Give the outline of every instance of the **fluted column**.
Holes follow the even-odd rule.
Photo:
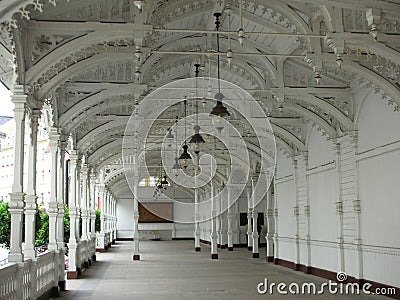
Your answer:
[[[9,210],[11,217],[10,252],[8,258],[9,262],[22,262],[24,259],[21,246],[22,242],[22,224],[24,204],[23,181],[24,153],[25,120],[27,96],[25,94],[24,85],[15,85],[13,91],[12,101],[15,107],[14,111],[15,129],[14,163],[14,179],[10,196]]]
[[[227,191],[228,209],[227,216],[228,228],[227,233],[228,251],[233,251],[233,216],[231,198],[232,186],[228,185],[227,187]]]
[[[252,195],[251,186],[252,185],[248,186],[246,190],[247,196],[247,231],[246,233],[248,238],[247,241],[248,250],[251,251],[252,249],[253,242],[252,239],[252,207],[251,203]]]
[[[28,147],[29,158],[28,161],[28,178],[26,194],[25,199],[25,242],[24,257],[33,259],[36,257],[35,244],[35,235],[36,227],[35,229],[36,209],[37,205],[36,202],[37,198],[36,189],[36,174],[37,152],[37,143],[38,121],[40,114],[40,110],[32,109],[30,116],[30,139]]]
[[[134,222],[134,233],[133,237],[134,241],[134,251],[133,260],[140,260],[139,247],[139,240],[140,238],[138,226],[139,217],[138,202],[138,191],[139,177],[134,176],[134,180],[133,182],[134,206],[133,216]]]
[[[57,192],[58,160],[59,142],[60,136],[57,128],[53,127],[50,130],[49,135],[51,151],[51,158],[52,164],[51,171],[50,194],[49,206],[48,210],[49,220],[49,240],[48,249],[53,250],[57,250],[58,248],[56,237],[57,233],[57,217],[58,213]]]
[[[68,245],[69,252],[68,253],[69,260],[68,279],[72,279],[77,278],[77,237],[76,233],[77,231],[76,227],[78,211],[76,199],[78,186],[76,181],[78,180],[77,176],[78,154],[76,150],[72,150],[70,156],[70,185],[69,206],[70,228],[70,235]]]

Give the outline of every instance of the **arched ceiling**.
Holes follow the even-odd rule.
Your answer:
[[[194,76],[194,62],[201,63],[200,77],[217,77],[216,60],[216,39],[213,13],[221,11],[221,78],[233,83],[247,91],[258,101],[272,122],[279,149],[290,155],[306,150],[306,123],[310,122],[328,137],[334,138],[344,131],[353,129],[354,105],[350,86],[354,80],[365,80],[379,93],[383,93],[395,110],[400,110],[400,29],[398,22],[400,15],[400,5],[391,1],[373,0],[355,1],[329,0],[273,0],[269,1],[253,0],[198,0],[146,0],[144,9],[140,11],[131,0],[28,0],[22,1],[1,0],[0,5],[0,79],[10,87],[14,82],[26,85],[34,104],[46,102],[55,108],[55,124],[63,134],[73,136],[80,153],[88,156],[89,163],[97,172],[101,169],[122,164],[121,148],[125,125],[137,104],[152,91],[165,84],[175,80]],[[114,190],[126,190],[126,182],[120,179],[108,181]],[[243,46],[239,42],[238,30],[242,27],[245,31]],[[233,57],[231,64],[226,58],[227,49],[232,49]],[[244,136],[248,129],[238,121],[238,128]],[[157,145],[159,131],[151,137],[153,145]],[[166,130],[171,122],[159,123],[159,128]],[[171,112],[169,117],[172,121],[177,113]]]

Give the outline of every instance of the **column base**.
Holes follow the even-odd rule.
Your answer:
[[[140,255],[138,254],[134,255],[133,256],[133,260],[140,260]]]
[[[211,254],[211,259],[218,259],[218,254]]]
[[[228,247],[224,244],[222,244],[221,247],[221,249],[226,249]]]
[[[77,279],[78,277],[78,272],[76,271],[68,271],[67,274],[67,279]]]
[[[221,248],[221,245],[219,244],[217,244],[217,248]]]
[[[98,248],[97,247],[96,252],[103,253],[107,250],[103,248]]]
[[[248,246],[247,249],[250,251],[252,251],[252,246]]]
[[[259,256],[260,258],[259,253],[253,253],[252,257],[255,258],[259,258]]]
[[[267,256],[266,258],[266,262],[273,262],[274,260],[274,256]]]
[[[233,247],[228,247],[228,251],[233,251]]]
[[[195,252],[200,252],[201,251],[201,247],[195,247]]]
[[[95,262],[96,260],[96,255],[94,253],[92,256],[92,261]]]
[[[60,292],[61,291],[66,291],[66,282],[64,279],[63,281],[59,281],[58,284]]]

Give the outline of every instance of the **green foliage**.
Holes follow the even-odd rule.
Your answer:
[[[65,208],[64,223],[64,242],[67,243],[69,242],[70,234],[70,223],[69,212],[69,208],[66,204]]]
[[[95,230],[96,232],[100,232],[101,228],[100,223],[100,218],[101,212],[100,210],[96,210],[95,226]]]
[[[44,211],[37,210],[36,217],[36,237],[35,246],[40,246],[45,244],[47,245],[49,241],[49,220],[48,213]]]
[[[4,244],[8,249],[10,242],[11,221],[11,219],[10,214],[8,210],[8,203],[4,202],[0,200],[0,244]]]

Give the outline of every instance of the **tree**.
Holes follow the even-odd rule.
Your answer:
[[[11,222],[11,218],[10,213],[8,209],[8,203],[4,202],[0,199],[0,244],[4,244],[8,249],[10,245],[10,240]]]
[[[70,223],[69,212],[69,208],[66,204],[65,208],[64,221],[64,242],[67,243],[69,242],[70,232]]]
[[[36,237],[35,246],[41,246],[46,244],[47,245],[49,241],[49,220],[48,213],[44,211],[38,210],[37,209],[36,218]]]
[[[95,226],[95,230],[96,232],[100,232],[101,231],[100,218],[101,212],[100,210],[96,210]]]

